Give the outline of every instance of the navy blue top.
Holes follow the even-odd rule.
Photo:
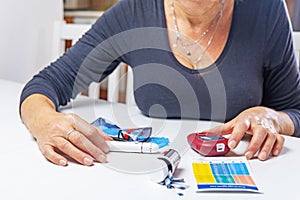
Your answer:
[[[87,89],[91,81],[100,81],[110,74],[120,62],[125,62],[132,67],[134,75],[134,92],[137,105],[143,114],[154,117],[173,118],[189,118],[219,121],[223,122],[232,119],[245,109],[260,105],[286,112],[292,119],[295,125],[295,131],[294,136],[300,136],[300,90],[298,68],[294,54],[290,23],[283,0],[243,0],[235,3],[231,27],[228,40],[223,51],[214,64],[204,69],[198,70],[189,69],[178,62],[170,48],[167,34],[163,0],[122,0],[105,13],[80,40],[61,57],[36,75],[25,87],[22,93],[20,104],[28,96],[35,93],[44,94],[52,100],[58,109],[60,105],[65,105],[81,91]]]

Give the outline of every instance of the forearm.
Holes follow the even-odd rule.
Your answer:
[[[292,136],[294,134],[295,128],[294,124],[290,117],[289,116],[289,115],[284,112],[278,112],[278,121],[279,133],[282,134]]]
[[[26,127],[28,128],[30,132],[35,132],[31,130],[35,127],[34,124],[39,124],[38,120],[43,119],[42,115],[43,116],[47,115],[51,113],[55,113],[56,112],[54,103],[48,98],[46,96],[39,94],[34,94],[29,96],[25,99],[21,105],[20,110],[21,118]]]

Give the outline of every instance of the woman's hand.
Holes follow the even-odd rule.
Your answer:
[[[252,135],[252,138],[250,142],[248,147],[245,152],[246,159],[251,159],[258,152],[258,160],[264,160],[268,159],[270,155],[274,156],[278,156],[281,152],[283,148],[284,142],[284,137],[280,134],[292,135],[294,131],[294,126],[292,121],[287,114],[282,112],[278,112],[268,108],[264,107],[253,107],[242,112],[236,117],[223,125],[214,128],[209,130],[213,132],[218,132],[222,134],[231,134],[228,142],[228,146],[232,149],[236,147],[246,133]]]
[[[47,98],[41,95],[34,95],[27,98],[23,103],[21,109],[22,120],[36,140],[39,147],[44,156],[53,163],[64,166],[69,162],[67,158],[71,158],[84,165],[90,166],[95,161],[102,162],[106,162],[106,154],[109,150],[109,148],[105,141],[112,139],[105,134],[102,130],[93,126],[75,114],[64,114],[55,111],[53,103]]]

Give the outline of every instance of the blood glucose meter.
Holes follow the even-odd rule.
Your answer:
[[[200,154],[204,156],[221,156],[227,154],[230,150],[228,146],[228,139],[218,134],[210,132],[200,132],[198,133],[192,133],[187,136],[187,140],[192,149],[193,149]]]

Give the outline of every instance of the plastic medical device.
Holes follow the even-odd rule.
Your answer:
[[[120,141],[107,141],[110,151],[125,152],[144,153],[156,153],[159,151],[159,147],[157,144],[150,142],[138,142]]]
[[[230,150],[228,146],[228,139],[218,134],[210,132],[200,132],[198,133],[192,133],[187,136],[187,140],[192,149],[204,156],[221,156],[227,154]]]

